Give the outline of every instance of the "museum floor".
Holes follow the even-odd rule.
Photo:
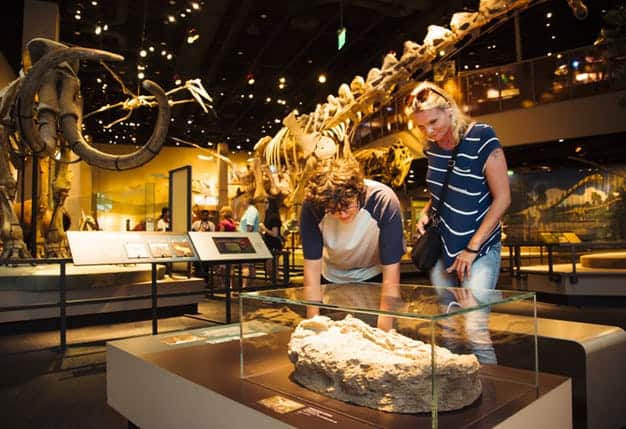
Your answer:
[[[106,340],[151,334],[151,321],[112,323],[108,322],[68,329],[68,347],[65,353],[59,353],[58,348],[59,335],[58,330],[15,329],[2,331],[0,337],[0,420],[3,428],[105,428],[110,429],[127,427],[127,421],[106,404],[106,377],[105,344]],[[626,327],[626,306],[593,305],[567,306],[555,304],[539,303],[538,316],[548,318],[556,318]],[[211,324],[196,317],[180,316],[159,319],[159,331],[164,332],[203,327]],[[220,300],[208,300],[199,304],[198,311],[207,319],[224,320],[224,303]],[[511,281],[508,273],[502,273],[499,288],[506,289],[511,288]],[[239,314],[233,309],[233,316]]]

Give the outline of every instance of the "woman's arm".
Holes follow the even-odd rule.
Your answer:
[[[270,229],[268,229],[262,222],[260,225],[260,231],[273,237],[276,238],[279,236],[279,228],[278,226],[274,226]]]
[[[492,203],[480,226],[468,244],[469,248],[477,250],[497,225],[510,205],[511,201],[510,187],[507,172],[507,165],[504,153],[501,148],[497,148],[491,153],[486,162],[485,170],[485,174],[492,198]]]
[[[432,199],[427,202],[427,203],[421,211],[418,219],[416,225],[416,232],[418,236],[424,234],[425,230],[425,226],[430,220],[430,216],[429,214],[431,209],[432,203]]]

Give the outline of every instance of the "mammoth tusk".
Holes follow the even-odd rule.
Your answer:
[[[158,112],[157,121],[151,136],[146,144],[136,151],[128,154],[120,155],[114,155],[103,152],[89,145],[84,139],[80,131],[76,116],[71,115],[62,116],[61,123],[63,134],[70,144],[71,149],[90,165],[109,170],[129,170],[145,164],[154,158],[159,152],[166,138],[170,122],[170,108],[166,94],[160,86],[152,81],[146,79],[143,83],[143,87],[154,96],[158,104]]]
[[[51,141],[47,142],[38,134],[34,121],[33,107],[35,96],[41,85],[44,75],[51,69],[66,61],[74,60],[77,58],[85,60],[101,60],[122,61],[125,57],[101,50],[74,47],[76,48],[60,48],[52,50],[46,54],[34,64],[25,76],[18,94],[17,101],[17,127],[23,139],[33,152],[37,154],[44,151],[49,154],[54,152]]]

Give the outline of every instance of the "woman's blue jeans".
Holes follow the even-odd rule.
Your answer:
[[[430,271],[430,278],[433,286],[442,287],[463,287],[471,290],[474,299],[479,303],[484,303],[492,301],[497,297],[493,293],[499,277],[501,261],[501,244],[496,244],[486,254],[475,260],[471,267],[470,276],[465,278],[463,282],[459,281],[455,272],[448,273],[441,258]],[[497,359],[488,328],[489,308],[485,308],[458,316],[453,317],[458,320],[463,318],[464,335],[470,349],[476,356],[481,363],[497,364]],[[446,312],[455,306],[462,306],[449,291],[438,290],[442,311]],[[451,333],[447,339],[444,331],[444,343],[454,351],[459,345],[459,333]]]

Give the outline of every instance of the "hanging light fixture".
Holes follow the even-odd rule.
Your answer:
[[[337,31],[337,43],[338,41],[337,48],[339,50],[341,50],[345,44],[346,43],[347,31],[343,24],[343,2],[344,1],[340,0],[340,25]]]

